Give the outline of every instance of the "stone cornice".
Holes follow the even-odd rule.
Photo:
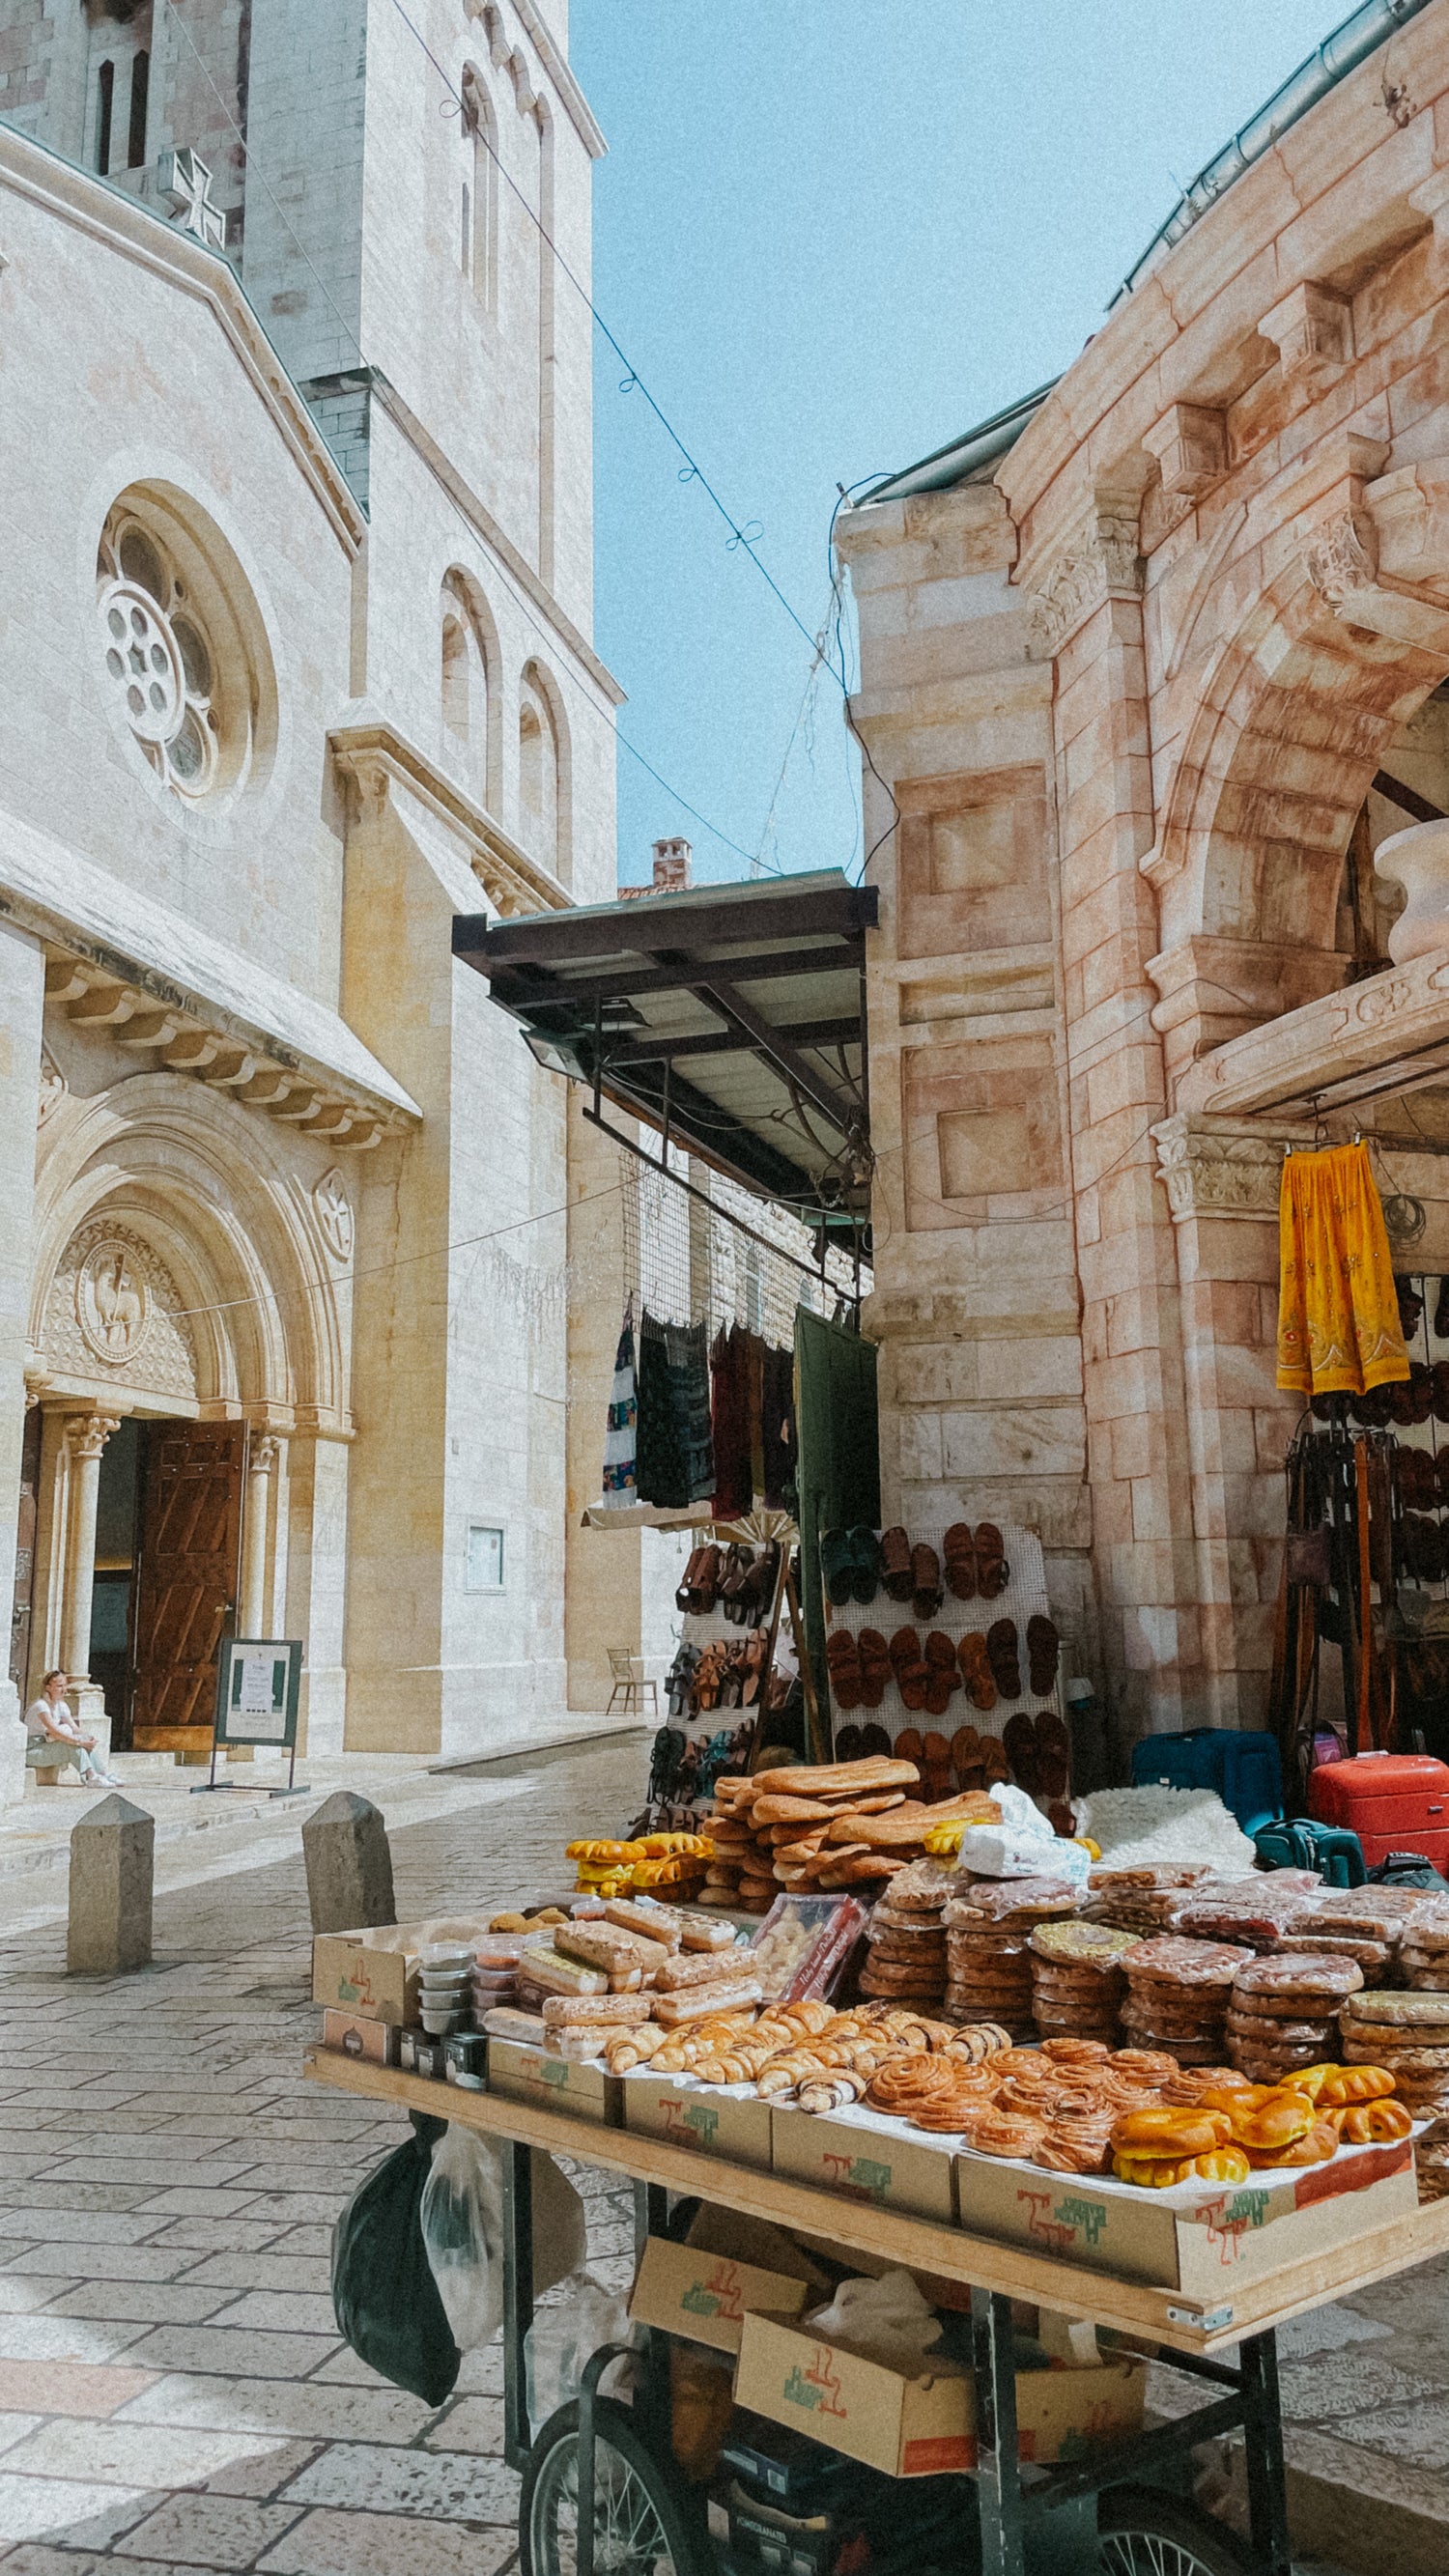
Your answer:
[[[1044,653],[1055,656],[1083,622],[1109,598],[1140,598],[1143,587],[1143,562],[1140,547],[1137,504],[1131,501],[1097,500],[1058,546],[1043,559],[1020,571],[1017,578],[1032,598],[1032,637]]]
[[[379,369],[372,369],[368,378],[380,406],[428,467],[450,499],[552,628],[556,639],[572,655],[610,707],[623,705],[627,694],[589,643],[420,421],[394,385]]]
[[[74,166],[31,139],[0,122],[0,187],[6,187],[206,305],[313,491],[340,542],[352,556],[361,550],[367,522],[298,390],[294,387],[227,260],[126,194]]]
[[[525,852],[492,817],[387,719],[370,715],[361,721],[332,728],[328,738],[335,761],[363,796],[382,796],[395,784],[410,793],[464,842],[469,866],[496,908],[505,915],[568,908],[572,899],[560,880]]]
[[[1157,1151],[1159,1176],[1165,1187],[1173,1220],[1182,1223],[1201,1216],[1265,1219],[1277,1217],[1285,1144],[1312,1146],[1313,1127],[1266,1129],[1180,1112],[1150,1129]]]
[[[1428,953],[1293,1010],[1210,1051],[1185,1070],[1177,1093],[1186,1109],[1239,1117],[1358,1105],[1433,1074],[1449,1074],[1449,953]]]

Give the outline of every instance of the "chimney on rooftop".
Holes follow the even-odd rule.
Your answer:
[[[676,837],[656,840],[653,846],[653,892],[658,893],[682,892],[690,888],[692,869],[692,847],[686,839]]]

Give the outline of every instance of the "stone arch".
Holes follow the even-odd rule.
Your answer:
[[[497,314],[500,269],[499,248],[502,211],[499,183],[499,127],[488,84],[478,64],[470,61],[464,67],[461,83],[466,164],[461,215],[460,264],[482,311],[490,318]]]
[[[1165,949],[1197,936],[1334,951],[1336,895],[1350,831],[1390,741],[1449,670],[1449,653],[1352,623],[1352,601],[1336,609],[1298,559],[1262,592],[1208,665],[1169,790],[1152,874],[1160,896]]]
[[[345,1428],[349,1400],[345,1319],[337,1268],[305,1182],[266,1122],[175,1073],[135,1076],[87,1100],[67,1099],[47,1125],[37,1178],[30,1339],[43,1354],[54,1284],[71,1248],[101,1223],[142,1247],[176,1295],[162,1300],[191,1344],[196,1404],[297,1409],[314,1422]],[[117,1372],[111,1382],[123,1394],[129,1372]],[[133,1382],[138,1399],[148,1394],[139,1370]],[[105,1363],[97,1359],[94,1377],[107,1384]]]

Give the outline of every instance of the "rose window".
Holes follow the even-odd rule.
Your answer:
[[[203,797],[215,782],[220,762],[220,712],[215,702],[213,658],[185,580],[161,541],[134,519],[114,517],[104,533],[98,559],[98,618],[106,684],[117,710],[150,765],[174,792],[187,800]]]

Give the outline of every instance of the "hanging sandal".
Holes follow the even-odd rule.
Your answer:
[[[943,1599],[939,1561],[935,1549],[921,1541],[911,1550],[912,1604],[917,1620],[924,1622],[934,1618],[941,1610]]]
[[[957,1669],[954,1643],[943,1631],[933,1630],[927,1636],[924,1646],[924,1658],[928,1672],[925,1707],[929,1714],[939,1717],[945,1714],[952,1696],[963,1685]],[[943,1758],[949,1759],[949,1747]]]
[[[880,1544],[872,1527],[861,1525],[852,1528],[847,1534],[851,1571],[851,1596],[858,1605],[866,1606],[874,1601],[881,1582],[882,1566]]]
[[[884,1588],[891,1599],[903,1603],[911,1599],[913,1589],[910,1542],[906,1530],[898,1525],[884,1531],[879,1542]]]
[[[996,1684],[988,1654],[985,1634],[980,1631],[969,1631],[959,1640],[957,1654],[967,1694],[976,1710],[985,1713],[995,1707],[998,1695]]]
[[[1028,1619],[1026,1633],[1029,1687],[1033,1696],[1044,1697],[1055,1688],[1060,1654],[1060,1635],[1053,1621],[1043,1614],[1035,1614]]]
[[[984,1735],[980,1738],[983,1773],[983,1784],[987,1790],[1000,1783],[1009,1783],[1010,1769],[1003,1742],[995,1736]]]
[[[757,1699],[766,1668],[768,1649],[768,1637],[764,1628],[755,1628],[742,1649],[743,1663],[742,1705],[750,1707]]]
[[[1010,1579],[1010,1569],[1004,1556],[1001,1532],[996,1524],[984,1523],[977,1526],[975,1541],[978,1585],[981,1596],[987,1599],[994,1598],[1005,1589]]]
[[[863,1759],[863,1730],[852,1722],[836,1729],[834,1736],[834,1750],[837,1761],[842,1763]]]
[[[693,1682],[693,1708],[698,1713],[708,1712],[720,1705],[725,1650],[721,1642],[716,1641],[701,1651],[695,1671]]]
[[[877,1721],[864,1725],[861,1731],[862,1759],[889,1759],[892,1755],[891,1740],[884,1726]]]
[[[909,1710],[915,1711],[924,1708],[927,1673],[918,1635],[914,1628],[903,1626],[894,1633],[889,1641],[888,1652],[904,1706]]]
[[[1021,1697],[1022,1689],[1019,1656],[1019,1639],[1015,1621],[1004,1617],[993,1622],[986,1632],[986,1650],[998,1691],[1003,1698],[1011,1700]]]
[[[928,1731],[923,1738],[923,1785],[928,1803],[937,1803],[951,1796],[952,1782],[949,1742],[937,1731]]]
[[[725,1559],[719,1594],[720,1607],[726,1620],[732,1625],[741,1626],[745,1624],[747,1613],[745,1594],[751,1561],[749,1549],[735,1543],[729,1547]]]
[[[1039,1711],[1034,1722],[1034,1732],[1040,1795],[1054,1802],[1065,1800],[1068,1790],[1070,1767],[1070,1740],[1065,1724],[1054,1709]]]
[[[1004,1747],[1017,1785],[1027,1796],[1035,1797],[1041,1789],[1035,1730],[1031,1717],[1020,1710],[1008,1719],[1003,1730]]]
[[[950,1752],[958,1789],[964,1792],[980,1788],[982,1780],[982,1767],[980,1737],[974,1728],[963,1726],[957,1729],[951,1741]]]
[[[711,1544],[703,1551],[703,1561],[696,1581],[691,1590],[691,1608],[700,1614],[706,1615],[715,1608],[724,1571],[725,1553],[717,1544]]]
[[[892,1670],[886,1639],[880,1631],[864,1627],[858,1633],[857,1646],[862,1679],[862,1705],[871,1709],[880,1709],[890,1680]]]
[[[826,1659],[832,1698],[837,1709],[850,1710],[860,1706],[862,1695],[862,1677],[855,1637],[847,1628],[837,1627],[830,1631],[826,1644]]]
[[[746,1615],[755,1626],[768,1617],[773,1607],[779,1570],[780,1552],[778,1541],[767,1542],[755,1555],[747,1570],[745,1584]]]
[[[904,1762],[913,1762],[919,1766],[924,1757],[924,1739],[920,1731],[911,1726],[902,1730],[896,1739],[895,1750],[896,1758]]]
[[[968,1600],[976,1597],[978,1586],[975,1542],[969,1525],[963,1522],[951,1526],[944,1534],[942,1549],[946,1585],[955,1599]]]
[[[852,1597],[854,1569],[850,1534],[843,1529],[834,1529],[823,1534],[820,1541],[820,1555],[822,1578],[827,1597],[834,1607],[844,1606]]]
[[[705,1561],[710,1551],[707,1543],[696,1547],[690,1554],[684,1574],[675,1594],[675,1606],[682,1613],[689,1613],[697,1607],[695,1598]]]

